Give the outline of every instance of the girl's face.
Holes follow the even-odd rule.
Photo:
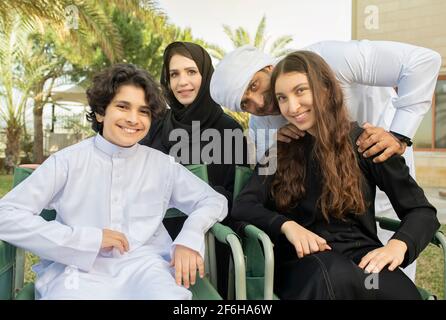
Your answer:
[[[148,104],[145,99],[144,90],[133,85],[123,85],[117,90],[113,99],[107,107],[104,116],[96,114],[97,121],[103,123],[103,137],[110,142],[121,147],[128,147],[132,146],[144,138],[147,134],[149,130],[151,122],[151,113]]]
[[[302,131],[307,131],[314,136],[313,132],[315,124],[315,115],[313,107],[313,97],[306,74],[296,72],[291,72],[289,73],[284,73],[279,75],[276,81],[275,86],[276,98],[278,102],[281,114],[292,124]]]
[[[176,54],[170,59],[169,68],[169,80],[170,88],[178,101],[186,107],[194,101],[198,94],[201,85],[202,77],[194,60],[188,58],[181,55]]]

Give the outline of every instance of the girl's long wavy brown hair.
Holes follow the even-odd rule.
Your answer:
[[[306,138],[292,141],[291,143],[278,143],[277,158],[278,166],[271,187],[271,193],[279,210],[286,211],[295,205],[305,194],[305,182],[307,161],[316,161],[320,169],[322,180],[322,193],[317,205],[328,222],[330,217],[342,219],[349,213],[359,214],[365,212],[366,205],[362,193],[362,176],[350,138],[351,125],[344,104],[342,90],[332,71],[326,62],[318,55],[308,51],[297,51],[286,56],[275,68],[272,74],[271,82],[274,98],[276,79],[283,74],[293,72],[306,74],[313,98],[313,109],[315,114],[314,145],[311,156],[305,153],[312,149],[306,147],[311,139]],[[276,98],[274,103],[278,103]]]

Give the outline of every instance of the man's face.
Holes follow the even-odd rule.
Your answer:
[[[241,109],[246,112],[259,116],[275,115],[280,114],[280,110],[274,106],[271,92],[270,87],[270,82],[273,66],[268,66],[263,69],[255,73],[242,97],[241,104]]]

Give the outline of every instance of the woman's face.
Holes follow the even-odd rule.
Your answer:
[[[181,55],[176,54],[170,59],[169,68],[169,80],[170,88],[178,101],[186,107],[192,103],[196,98],[200,88],[202,80],[202,77],[194,60],[188,58]]]
[[[307,77],[305,74],[297,72],[291,72],[289,73],[284,73],[278,76],[275,85],[276,98],[278,102],[281,113],[290,123],[295,125],[299,129],[303,131],[307,131],[312,135],[315,123],[315,115],[313,107],[313,96],[308,81]]]

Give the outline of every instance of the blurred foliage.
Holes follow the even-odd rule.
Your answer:
[[[229,115],[235,120],[242,126],[243,130],[247,130],[249,127],[249,120],[250,114],[246,112],[235,112],[230,110],[226,108],[224,108],[224,112]]]
[[[289,35],[280,36],[271,43],[270,38],[266,33],[266,16],[263,16],[258,25],[254,36],[251,36],[245,28],[241,27],[234,29],[227,25],[223,25],[223,29],[225,33],[231,41],[235,49],[236,48],[246,45],[251,45],[269,54],[274,57],[280,57],[286,55],[293,50],[285,47],[293,41],[293,37]],[[221,60],[226,53],[224,50],[217,46],[211,45],[209,49],[210,54],[216,59]]]
[[[43,109],[49,100],[51,87],[72,82],[88,88],[94,74],[113,63],[122,62],[132,63],[148,70],[157,81],[160,75],[164,48],[172,41],[191,41],[206,47],[211,46],[201,40],[194,38],[190,28],[182,29],[169,22],[165,14],[157,8],[155,0],[113,0],[109,1],[87,0],[3,0],[0,9],[0,118],[6,125],[6,157],[4,164],[9,170],[20,162],[20,153],[31,143],[25,125],[25,116],[29,108],[33,108],[34,122],[34,138],[33,159],[43,158],[43,140],[42,119]],[[25,138],[25,143],[20,142]]]

